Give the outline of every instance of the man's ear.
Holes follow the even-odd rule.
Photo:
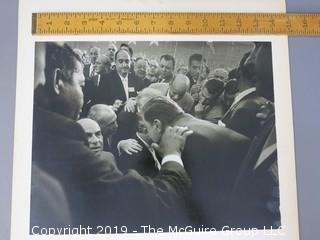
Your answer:
[[[162,128],[162,124],[160,120],[156,119],[154,119],[153,124],[154,126],[155,124],[156,128],[160,130],[161,132]]]
[[[61,90],[64,86],[63,80],[61,78],[62,74],[61,69],[57,68],[56,68],[53,73],[53,79],[52,83],[54,92],[58,95],[60,94]]]

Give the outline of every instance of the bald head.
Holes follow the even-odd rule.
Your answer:
[[[98,123],[101,129],[102,133],[104,137],[107,137],[115,133],[117,130],[118,125],[117,124],[117,117],[115,113],[112,108],[112,107],[102,104],[96,104],[90,108],[88,115],[88,118],[92,119]]]
[[[145,104],[147,102],[151,99],[155,97],[162,96],[162,94],[159,90],[152,88],[148,87],[148,88],[143,89],[138,95],[136,99],[138,111],[140,111]]]
[[[190,86],[190,81],[188,77],[183,74],[176,74],[174,78],[170,83],[169,88],[169,93],[170,97],[172,100],[177,101],[181,99],[185,95],[188,90]]]
[[[94,120],[88,118],[84,118],[77,121],[83,129],[86,135],[89,145],[89,147],[94,154],[98,156],[100,156],[100,155],[103,150],[103,138],[100,127],[99,126]]]

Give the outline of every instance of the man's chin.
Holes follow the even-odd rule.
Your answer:
[[[102,150],[101,148],[91,148],[91,150],[98,158],[101,154]]]

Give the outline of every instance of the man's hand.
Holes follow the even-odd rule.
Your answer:
[[[140,152],[142,150],[142,146],[134,139],[125,139],[127,140],[123,140],[119,141],[118,145],[118,149],[120,152],[122,151],[128,154],[128,155],[132,155],[132,154]]]
[[[205,111],[204,110],[204,106],[200,101],[195,107],[195,112],[197,113]]]
[[[136,102],[134,98],[129,98],[126,103],[124,107],[124,110],[127,112],[133,112],[131,113],[135,112],[135,108]]]
[[[115,100],[112,106],[113,111],[117,112],[119,108],[122,104],[122,100],[117,100],[119,99]]]
[[[172,154],[181,156],[182,150],[183,152],[184,147],[187,137],[194,133],[193,132],[193,131],[188,129],[187,127],[180,127],[176,126],[172,127],[168,126],[170,127],[167,127],[161,138],[159,145],[154,143],[153,142],[152,147],[158,151],[163,157]]]
[[[274,114],[274,104],[271,102],[269,101],[264,104],[260,106],[259,111],[256,115],[256,116],[259,120],[260,125],[263,126],[269,117],[273,114]]]

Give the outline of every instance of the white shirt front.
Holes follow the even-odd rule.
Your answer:
[[[92,77],[93,75],[94,64],[90,64],[89,73],[89,77]]]
[[[128,100],[129,96],[129,92],[128,81],[128,75],[125,77],[121,77],[123,76],[119,75],[120,78],[124,89],[125,91],[126,97]]]

